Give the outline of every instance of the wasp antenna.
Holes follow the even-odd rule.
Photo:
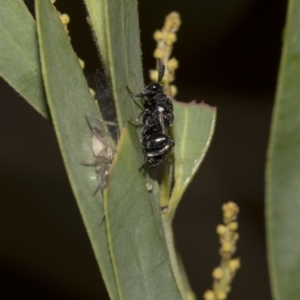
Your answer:
[[[160,59],[157,60],[158,66],[158,82],[160,83],[164,75],[165,71],[165,67]]]

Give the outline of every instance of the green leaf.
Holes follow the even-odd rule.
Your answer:
[[[80,162],[90,160],[93,156],[91,145],[91,138],[92,134],[88,126],[85,116],[87,111],[93,117],[98,116],[96,108],[77,58],[65,33],[59,18],[53,6],[50,1],[38,0],[36,4],[36,12],[42,69],[46,93],[53,122],[60,148],[69,178],[76,200],[90,239],[94,252],[111,299],[118,299],[116,283],[109,252],[106,231],[106,225],[103,221],[103,199],[99,191],[94,197],[92,193],[97,182],[94,168],[83,166]]]
[[[176,208],[182,196],[198,169],[209,147],[214,130],[216,115],[216,109],[203,103],[198,104],[194,102],[187,104],[174,101],[174,114],[176,117],[173,127],[173,135],[176,144],[174,148],[175,165],[174,166],[174,180],[175,182],[171,199],[169,203],[169,210],[172,211]]]
[[[0,51],[1,55],[0,64],[0,75],[6,81],[19,93],[44,117],[50,119],[47,106],[41,74],[40,60],[39,58],[36,25],[34,20],[22,0],[17,0],[9,1],[1,1],[0,18]]]
[[[149,193],[146,188],[145,182],[141,176],[137,176],[140,163],[134,156],[135,151],[128,130],[124,129],[118,146],[116,158],[113,165],[109,180],[108,188],[105,192],[105,212],[110,248],[121,300],[122,299],[181,299],[171,268],[165,243],[164,235],[157,223],[151,202],[152,200]]]
[[[143,90],[143,77],[141,61],[141,55],[138,20],[137,4],[137,0],[85,0],[88,11],[90,17],[90,21],[103,62],[111,81],[112,89],[115,101],[119,125],[121,129],[127,126],[129,120],[134,120],[137,114],[138,109],[129,95],[126,86],[128,86],[134,92]],[[134,142],[138,144],[138,138]]]
[[[300,291],[300,233],[299,224],[300,202],[300,100],[300,87],[299,83],[300,73],[300,0],[291,0],[289,3],[286,25],[284,33],[284,44],[280,67],[272,125],[268,153],[268,157],[266,177],[266,210],[269,264],[270,270],[272,291],[275,300],[280,300],[299,299]]]

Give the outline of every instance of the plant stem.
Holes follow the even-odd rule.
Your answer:
[[[170,259],[173,272],[178,288],[182,297],[182,299],[187,300],[185,287],[183,278],[181,272],[180,266],[178,261],[174,243],[174,239],[173,235],[172,224],[173,216],[171,216],[167,211],[164,215],[164,212],[162,215],[166,241]]]

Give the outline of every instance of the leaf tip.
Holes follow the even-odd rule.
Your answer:
[[[201,100],[201,102],[197,102],[197,100],[193,100],[189,102],[183,102],[175,100],[171,100],[174,102],[179,105],[182,105],[183,107],[196,106],[204,106],[215,111],[218,109],[214,106],[212,106],[204,102],[204,100]]]

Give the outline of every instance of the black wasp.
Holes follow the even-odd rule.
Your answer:
[[[174,119],[173,106],[169,97],[164,94],[163,87],[160,83],[164,75],[165,67],[159,58],[158,61],[158,81],[145,86],[143,90],[140,94],[136,94],[133,96],[143,98],[143,110],[136,120],[137,121],[143,116],[143,125],[141,141],[143,146],[144,154],[144,160],[143,164],[140,168],[140,170],[146,167],[155,167],[160,164],[164,157],[164,155],[171,151],[175,144],[174,140],[170,137],[166,135],[166,128],[171,126]]]

